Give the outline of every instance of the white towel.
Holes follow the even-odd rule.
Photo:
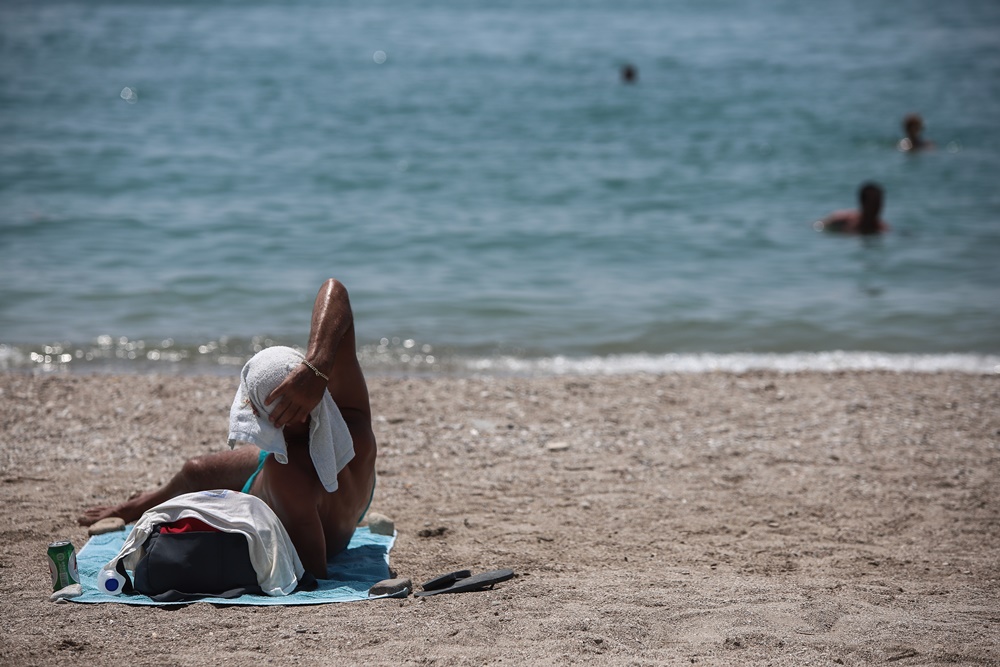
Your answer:
[[[283,464],[288,463],[287,446],[281,429],[275,427],[267,418],[280,401],[265,407],[266,398],[305,357],[292,348],[277,346],[260,351],[245,364],[241,376],[241,382],[231,409],[228,445],[232,448],[239,443],[249,443],[274,454],[277,461]],[[352,437],[345,421],[328,390],[324,389],[323,398],[310,414],[310,456],[318,476],[327,492],[333,492],[338,488],[337,475],[355,456]]]

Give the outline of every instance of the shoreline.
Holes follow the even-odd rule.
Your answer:
[[[8,620],[0,641],[0,663],[56,666],[70,656],[95,665],[209,662],[296,664],[370,663],[516,664],[870,664],[875,662],[1000,664],[1000,620],[994,608],[1000,593],[1000,488],[1000,376],[948,372],[848,371],[787,373],[755,370],[737,374],[724,372],[523,377],[369,377],[379,456],[379,482],[372,509],[394,518],[399,534],[390,564],[416,584],[451,569],[513,568],[518,577],[487,592],[305,608],[228,608],[197,604],[170,611],[119,605],[52,605],[44,557],[46,543],[66,536],[80,549],[87,535],[74,521],[85,506],[115,502],[164,480],[187,458],[222,448],[236,377],[0,373],[0,394],[6,409],[0,424],[0,498],[3,502],[0,612]]]
[[[917,353],[836,350],[803,352],[771,352],[625,353],[598,355],[521,356],[501,353],[474,355],[452,351],[440,352],[426,344],[418,353],[401,344],[391,348],[367,345],[359,348],[358,357],[367,376],[469,377],[474,376],[529,377],[725,372],[737,374],[760,371],[773,371],[782,373],[880,371],[929,373],[956,372],[978,375],[1000,374],[1000,354],[979,352]],[[99,375],[236,376],[250,356],[273,343],[255,346],[250,349],[202,346],[147,350],[142,341],[126,341],[116,348],[84,349],[59,346],[22,346],[0,343],[0,372],[21,372],[41,374]]]

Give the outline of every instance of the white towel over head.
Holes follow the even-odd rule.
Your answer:
[[[248,443],[274,454],[277,461],[283,464],[288,462],[287,447],[282,430],[271,423],[268,417],[281,400],[265,407],[265,398],[305,359],[302,354],[289,347],[276,346],[262,350],[246,363],[241,374],[241,382],[231,408],[228,444],[232,448],[241,443]],[[328,390],[324,389],[323,398],[310,414],[310,455],[319,479],[328,493],[338,489],[337,475],[355,456],[353,441],[348,427]]]

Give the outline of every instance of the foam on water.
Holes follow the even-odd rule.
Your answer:
[[[774,354],[636,354],[578,357],[556,356],[532,358],[508,355],[471,356],[437,351],[428,345],[417,346],[411,339],[394,343],[363,346],[357,355],[369,375],[499,375],[532,376],[703,373],[709,372],[742,373],[758,370],[788,373],[801,372],[881,371],[922,373],[955,372],[974,374],[1000,374],[1000,356],[971,354],[898,354],[836,351],[812,353]],[[244,343],[218,341],[196,346],[175,346],[169,340],[157,345],[121,339],[114,341],[104,340],[89,349],[47,345],[34,351],[0,344],[0,370],[40,373],[131,373],[236,375],[252,354],[274,343],[270,340],[255,340]]]
[[[601,358],[595,357],[576,359],[561,357],[531,360],[512,357],[472,360],[466,363],[468,368],[477,372],[537,375],[604,375],[638,373],[666,374],[671,373],[698,373],[713,372],[742,373],[758,370],[767,370],[788,373],[808,371],[828,372],[851,371],[885,371],[931,373],[947,371],[975,374],[1000,374],[1000,356],[959,354],[937,355],[915,355],[834,351],[817,353],[783,354],[704,354],[626,355]]]

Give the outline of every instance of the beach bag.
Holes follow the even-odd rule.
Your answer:
[[[160,525],[155,527],[143,545],[144,554],[135,567],[133,585],[134,590],[160,602],[177,602],[192,601],[208,597],[230,599],[246,594],[265,595],[257,581],[257,575],[250,559],[247,540],[245,535],[214,530],[201,530],[182,532],[168,532]]]
[[[98,574],[98,590],[109,595],[142,593],[158,601],[181,602],[209,597],[233,598],[246,593],[256,593],[274,597],[288,595],[297,590],[310,590],[316,586],[316,578],[308,576],[285,529],[273,511],[259,498],[233,490],[217,489],[182,494],[144,512],[125,539],[117,555],[102,567]]]

